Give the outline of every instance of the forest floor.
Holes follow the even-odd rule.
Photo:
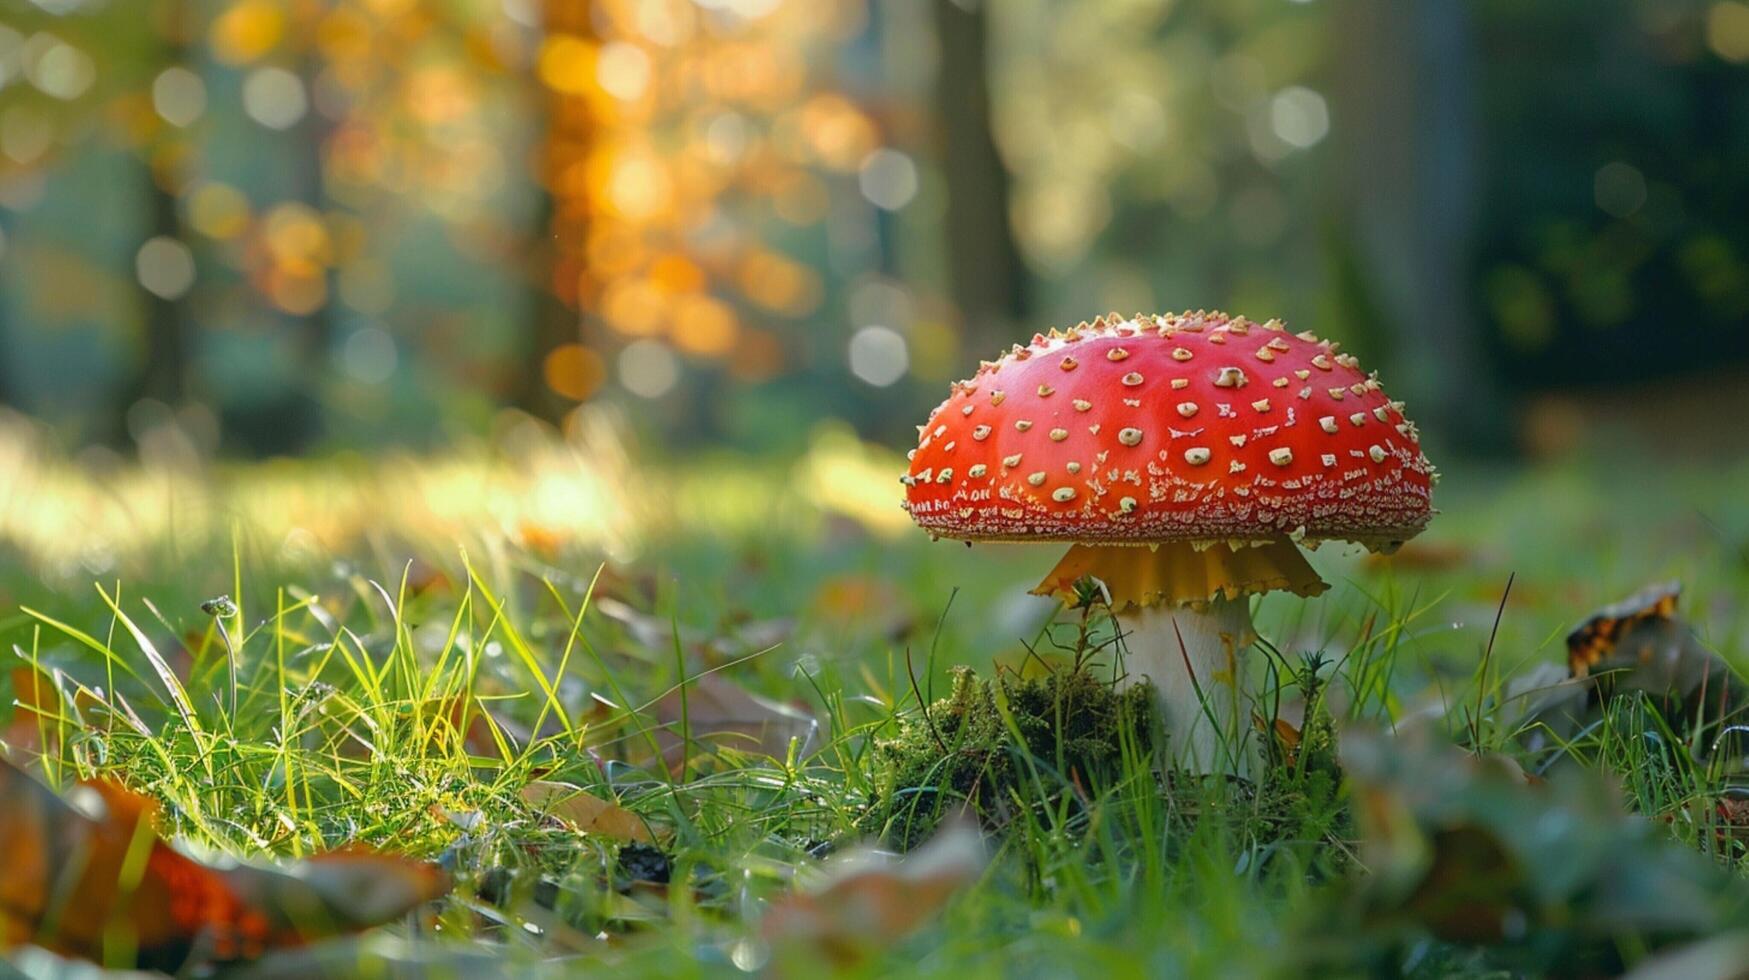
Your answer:
[[[450,456],[209,467],[168,455],[148,466],[64,463],[26,442],[0,440],[0,730],[10,760],[61,792],[102,776],[159,802],[158,831],[200,859],[291,860],[342,846],[380,849],[440,863],[454,881],[448,895],[375,931],[217,967],[236,976],[346,975],[365,962],[431,975],[509,971],[667,976],[736,972],[956,975],[1620,974],[1728,977],[1749,948],[1749,906],[1742,883],[1749,820],[1737,672],[1749,659],[1749,469],[1580,460],[1529,470],[1445,462],[1439,515],[1424,536],[1388,559],[1326,546],[1311,559],[1333,588],[1315,601],[1274,594],[1257,602],[1257,672],[1256,779],[1195,779],[1159,771],[1146,726],[1076,726],[1121,706],[1081,692],[1066,720],[1064,675],[1078,648],[1110,676],[1110,623],[1025,594],[1057,556],[1052,548],[931,543],[897,508],[899,456],[827,431],[801,459],[635,463],[598,441],[585,450],[539,442]],[[1571,678],[1567,635],[1595,613],[1657,582],[1681,585],[1677,606],[1611,609],[1600,682]],[[9,962],[39,974],[57,968],[47,953],[16,948]],[[911,766],[898,753],[934,743],[944,764]],[[18,689],[32,676],[51,679],[53,706]],[[961,665],[999,683],[983,692],[952,674]]]

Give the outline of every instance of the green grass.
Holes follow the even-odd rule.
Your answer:
[[[613,506],[549,539],[501,516],[462,530],[412,519],[394,497],[395,465],[428,487],[431,467],[382,463],[340,544],[317,548],[258,516],[263,487],[321,485],[319,464],[275,477],[240,471],[219,479],[213,506],[234,516],[81,557],[14,534],[0,574],[0,641],[20,657],[100,694],[56,722],[61,747],[41,763],[53,783],[107,774],[162,801],[167,828],[198,852],[296,856],[357,842],[444,861],[459,879],[434,931],[395,926],[395,955],[478,972],[471,955],[562,972],[665,976],[719,973],[773,962],[806,974],[808,950],[764,948],[757,925],[764,907],[812,880],[821,856],[855,845],[884,771],[880,743],[917,729],[919,703],[948,695],[953,667],[1025,669],[1051,610],[1022,591],[1054,558],[1049,549],[938,545],[837,499],[817,470],[839,456],[784,467],[728,460],[654,471],[661,497]],[[1534,665],[1562,660],[1564,633],[1594,608],[1655,580],[1678,577],[1697,633],[1733,665],[1743,665],[1749,609],[1749,507],[1730,491],[1745,473],[1694,469],[1645,480],[1649,468],[1575,464],[1529,474],[1454,466],[1433,531],[1396,559],[1381,561],[1325,549],[1312,559],[1336,588],[1316,602],[1267,596],[1257,621],[1282,660],[1252,659],[1292,697],[1291,667],[1312,650],[1333,666],[1327,702],[1341,724],[1391,725],[1418,718],[1476,750],[1509,754],[1539,772],[1571,767],[1620,775],[1627,808],[1658,815],[1657,832],[1737,872],[1743,853],[1706,814],[1736,774],[1657,749],[1685,737],[1643,702],[1624,703],[1561,747],[1532,756],[1518,741],[1505,686]],[[914,933],[876,945],[847,971],[871,975],[1296,975],[1339,919],[1358,952],[1337,971],[1488,973],[1508,961],[1488,944],[1449,943],[1373,921],[1362,910],[1368,871],[1348,792],[1285,773],[1262,783],[1159,781],[1146,751],[1127,751],[1114,771],[1080,778],[1043,756],[1014,755],[1011,807],[986,872]],[[634,883],[620,840],[566,830],[521,796],[531,779],[566,781],[636,812],[655,833],[671,883]],[[811,744],[696,743],[706,672],[811,713],[819,728]],[[1624,930],[1614,953],[1630,964],[1655,947]],[[235,609],[201,610],[220,593],[235,597]],[[1514,583],[1485,658],[1509,575]]]

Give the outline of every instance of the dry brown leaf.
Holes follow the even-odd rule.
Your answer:
[[[535,781],[524,787],[520,796],[527,804],[565,822],[581,832],[595,834],[618,840],[653,843],[654,839],[642,818],[617,804],[597,797],[571,784],[551,781]]]

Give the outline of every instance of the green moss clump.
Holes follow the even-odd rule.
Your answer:
[[[1064,669],[1030,680],[1006,674],[993,681],[979,679],[970,668],[958,668],[950,695],[933,703],[925,714],[904,720],[897,736],[877,743],[876,792],[857,829],[880,836],[890,845],[905,850],[927,838],[942,818],[964,811],[975,814],[986,827],[998,831],[1013,818],[1016,799],[1047,806],[1073,787],[1088,795],[1110,775],[1122,771],[1126,757],[1144,760],[1153,748],[1156,731],[1152,687],[1140,684],[1121,691],[1084,671]]]

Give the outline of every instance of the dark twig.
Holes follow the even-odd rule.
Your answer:
[[[927,728],[945,756],[948,751],[945,742],[936,727],[929,713],[929,707],[919,686],[912,663],[911,647],[906,645],[906,655],[907,675]]]
[[[1478,755],[1482,752],[1481,739],[1481,722],[1484,700],[1486,695],[1488,670],[1498,631],[1504,611],[1515,577],[1515,572],[1511,572],[1501,597],[1480,668],[1476,708],[1471,724],[1472,751]]]

